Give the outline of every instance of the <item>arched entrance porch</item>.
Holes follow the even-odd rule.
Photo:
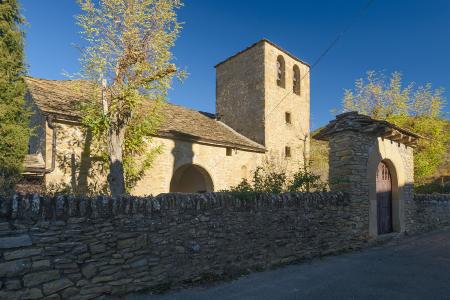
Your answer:
[[[391,232],[402,232],[405,230],[404,225],[404,209],[405,201],[403,189],[405,185],[405,181],[404,166],[398,150],[398,146],[386,140],[378,139],[378,148],[370,153],[367,167],[369,188],[369,232],[372,237]]]
[[[213,183],[210,175],[205,169],[200,166],[193,164],[185,164],[177,169],[174,173],[170,185],[170,192],[195,193],[199,193],[210,192],[214,191]]]

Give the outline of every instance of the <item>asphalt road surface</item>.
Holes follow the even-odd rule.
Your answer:
[[[270,271],[252,274],[233,281],[221,283],[209,286],[173,291],[158,295],[150,294],[137,294],[129,295],[124,299],[135,300],[187,300],[256,299],[260,300],[269,299],[416,299],[445,299],[450,300],[450,230],[447,229],[415,237],[411,237],[360,252],[351,253],[333,257],[328,257],[308,263],[293,265]]]

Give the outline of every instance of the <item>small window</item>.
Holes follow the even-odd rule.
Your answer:
[[[291,156],[291,148],[287,146],[285,148],[285,156],[286,158],[290,158]]]
[[[226,156],[232,156],[232,148],[228,147],[226,149]]]
[[[285,63],[284,59],[280,54],[277,59],[277,85],[283,88],[285,88]]]
[[[285,115],[285,120],[286,124],[291,124],[291,114],[290,112],[286,112]]]
[[[293,92],[298,95],[300,95],[301,90],[300,87],[300,71],[298,66],[296,65],[294,65],[293,70]]]

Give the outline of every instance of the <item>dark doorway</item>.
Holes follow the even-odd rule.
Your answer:
[[[376,180],[376,187],[377,209],[377,220],[378,234],[382,234],[389,233],[393,231],[392,218],[392,184],[391,175],[389,169],[385,163],[380,162],[377,169]]]
[[[198,193],[211,192],[213,191],[213,186],[211,178],[207,171],[201,167],[197,165],[192,164],[188,164],[181,167],[176,170],[171,181],[170,188],[170,192]]]

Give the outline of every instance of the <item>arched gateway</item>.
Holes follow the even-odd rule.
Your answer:
[[[345,192],[349,197],[353,220],[353,227],[363,229],[363,239],[368,235],[375,238],[382,234],[393,232],[403,232],[414,226],[409,215],[414,211],[413,198],[414,165],[413,160],[413,150],[420,136],[412,132],[385,121],[375,119],[352,111],[338,116],[315,135],[316,139],[329,141],[329,180],[331,189]]]
[[[170,192],[197,193],[212,192],[214,189],[212,180],[210,176],[207,171],[203,168],[197,165],[191,164],[187,164],[180,167],[175,171],[171,180],[170,187]]]

